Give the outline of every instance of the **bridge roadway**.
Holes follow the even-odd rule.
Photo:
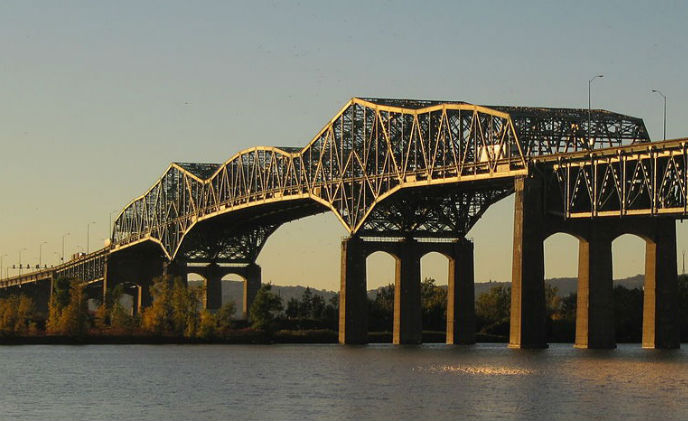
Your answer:
[[[206,280],[206,309],[220,308],[222,277],[232,272],[244,278],[244,317],[261,283],[260,267],[254,262],[268,237],[284,222],[331,210],[351,234],[342,243],[339,334],[341,343],[367,343],[367,304],[365,262],[368,255],[381,249],[396,258],[394,343],[417,343],[421,341],[420,258],[432,250],[449,257],[447,343],[473,343],[475,339],[473,245],[465,236],[490,205],[515,192],[514,234],[510,347],[546,347],[543,241],[555,232],[566,232],[579,239],[579,278],[575,346],[585,348],[615,347],[612,296],[611,241],[628,232],[646,240],[646,269],[644,290],[643,347],[670,348],[679,347],[675,220],[687,215],[688,138],[651,143],[642,120],[602,110],[478,106],[460,102],[352,98],[304,148],[257,147],[240,152],[222,164],[173,163],[148,191],[128,204],[114,222],[111,246],[56,267],[0,281],[0,292],[31,292],[44,311],[55,279],[65,276],[86,283],[95,298],[117,284],[124,284],[138,311],[151,303],[149,288],[154,276],[199,274]]]

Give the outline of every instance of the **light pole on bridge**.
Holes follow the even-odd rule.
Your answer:
[[[47,241],[44,241],[40,243],[39,248],[39,260],[38,265],[39,263],[39,269],[42,263],[42,249],[43,245],[47,244]]]
[[[19,253],[19,274],[21,277],[22,271],[22,264],[21,262],[22,252],[27,250],[26,248],[22,248],[21,250],[20,248],[18,255]]]
[[[603,78],[605,75],[599,74],[590,79],[588,83],[588,116],[587,137],[588,147],[592,149],[593,146],[591,136],[591,82],[597,78]]]
[[[69,232],[62,235],[62,252],[61,263],[64,263],[65,257],[65,237],[70,235],[70,233]]]
[[[7,254],[2,254],[4,255],[0,255],[0,278],[2,278],[3,259],[3,258],[7,256]]]
[[[90,253],[89,252],[90,233],[90,225],[95,224],[97,223],[94,221],[92,221],[87,224],[86,249],[86,254]]]
[[[666,118],[667,102],[667,98],[661,91],[654,89],[653,88],[652,93],[656,93],[660,95],[663,99],[664,100],[663,121],[663,140],[666,140]]]
[[[110,241],[112,244],[113,239],[112,235],[113,231],[112,218],[113,214],[120,212],[120,210],[114,210],[109,212],[109,223],[108,227],[109,231],[107,237]]]

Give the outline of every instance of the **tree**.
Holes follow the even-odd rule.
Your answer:
[[[211,339],[217,337],[217,319],[215,315],[206,310],[202,310],[200,314],[200,318],[197,336],[203,339]]]
[[[552,319],[556,317],[560,310],[562,305],[562,301],[558,294],[558,288],[553,286],[549,284],[545,284],[545,294],[546,306],[548,318]]]
[[[311,307],[310,318],[314,320],[321,320],[324,315],[326,306],[324,298],[319,294],[314,294],[311,300]]]
[[[116,286],[110,291],[108,293],[106,297],[106,301],[109,301],[109,309],[108,313],[111,327],[117,329],[132,329],[137,325],[137,321],[135,317],[125,309],[121,302],[122,295],[124,294],[124,288],[121,284]]]
[[[287,305],[285,312],[286,316],[291,319],[295,319],[299,317],[300,315],[300,302],[297,298],[293,297],[288,300]]]
[[[216,316],[216,320],[218,325],[218,328],[223,331],[230,329],[232,326],[233,317],[236,311],[235,302],[231,301],[226,303],[221,307]]]
[[[69,303],[62,311],[60,315],[59,329],[59,333],[69,336],[81,336],[85,334],[89,326],[88,309],[88,305],[84,288],[78,281],[73,281],[69,290]]]
[[[436,280],[432,278],[426,277],[421,284],[421,301],[423,325],[424,329],[435,330],[445,330],[446,326],[447,289],[435,285]]]
[[[49,315],[46,324],[46,330],[48,334],[57,334],[71,336],[81,336],[85,334],[90,325],[88,310],[88,304],[84,288],[78,281],[70,281],[65,278],[58,278],[54,284],[52,296],[49,303]]]
[[[561,304],[560,309],[558,313],[555,318],[575,323],[576,316],[577,300],[577,293],[570,293],[569,295],[561,299]]]
[[[640,342],[642,335],[643,297],[643,291],[639,289],[629,289],[619,285],[614,288],[614,315],[616,335],[617,342]]]
[[[258,291],[250,309],[250,315],[253,328],[267,332],[271,332],[274,327],[274,321],[276,316],[283,308],[282,302],[280,297],[271,291],[273,285],[269,284],[264,284]]]
[[[159,334],[172,333],[176,335],[195,336],[200,317],[199,310],[203,288],[199,287],[189,288],[179,277],[172,280],[167,276],[155,279],[151,291],[153,301],[152,305],[144,311],[142,323],[142,327],[152,333]]]
[[[167,279],[161,277],[153,280],[153,284],[150,289],[152,300],[152,305],[143,311],[142,322],[142,327],[149,332],[156,334],[162,334],[171,330],[171,323],[170,319],[171,309],[171,289]]]
[[[394,302],[394,284],[389,284],[386,286],[378,288],[375,298],[371,300],[369,298],[369,329],[372,331],[391,331],[393,324]]]
[[[329,299],[325,309],[323,317],[328,327],[334,330],[338,329],[339,317],[339,294],[337,293]]]
[[[24,295],[12,295],[4,299],[0,299],[0,334],[9,335],[24,335],[28,333],[32,333],[36,329],[33,320],[35,317],[35,307],[32,299]]]
[[[476,315],[480,323],[483,327],[482,331],[486,333],[503,334],[507,334],[510,313],[511,297],[511,291],[509,287],[498,285],[493,287],[487,292],[480,295],[476,301]]]
[[[302,295],[299,305],[299,317],[303,319],[311,318],[312,314],[313,301],[313,295],[309,287],[306,287]]]

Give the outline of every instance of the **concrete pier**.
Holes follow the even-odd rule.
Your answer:
[[[604,234],[603,226],[590,231],[589,239],[579,239],[579,248],[578,279],[575,347],[580,348],[607,349],[616,347],[615,336],[613,290],[612,267],[612,254],[611,239]]]
[[[449,261],[447,315],[446,344],[475,344],[475,333],[474,270],[473,243],[467,240],[462,240],[453,244],[453,254]]]
[[[680,347],[680,329],[678,313],[678,287],[676,257],[676,234],[675,221],[671,219],[656,220],[654,238],[646,240],[645,278],[644,291],[642,348],[653,348],[672,349]]]
[[[473,244],[465,239],[450,241],[418,240],[411,238],[391,241],[386,239],[364,239],[354,236],[342,241],[339,328],[339,342],[343,344],[355,344],[368,343],[368,309],[366,279],[366,257],[375,252],[382,251],[389,254],[395,258],[395,291],[393,331],[393,344],[417,344],[422,342],[421,272],[420,260],[426,253],[437,252],[447,257],[449,261],[447,327],[447,344],[475,344],[475,325]]]
[[[422,342],[422,319],[420,285],[420,257],[418,253],[418,243],[412,239],[405,239],[399,243],[399,253],[396,262],[393,337],[393,344],[418,344]]]
[[[359,238],[354,236],[342,241],[341,246],[341,278],[339,304],[339,342],[343,344],[364,344],[368,342],[368,306],[366,286],[366,259],[367,255],[364,250],[363,241]]]
[[[260,266],[254,263],[252,263],[243,268],[244,285],[243,292],[242,317],[247,320],[249,319],[249,312],[257,293],[261,286],[262,272]]]
[[[203,306],[206,310],[215,311],[219,309],[222,305],[222,278],[224,275],[224,271],[215,263],[209,263],[204,269],[203,273],[205,292],[203,302]]]
[[[546,341],[545,319],[546,315],[544,283],[543,219],[542,196],[542,185],[536,180],[524,177],[520,177],[515,180],[515,205],[513,259],[511,297],[511,315],[509,347],[518,348],[543,348],[547,346]]]

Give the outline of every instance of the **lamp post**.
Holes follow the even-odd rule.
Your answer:
[[[64,243],[65,237],[70,235],[70,233],[69,232],[62,235],[62,254],[61,263],[64,263],[65,258],[64,247]]]
[[[663,139],[666,140],[666,116],[667,102],[667,98],[661,91],[654,89],[653,88],[652,93],[656,93],[660,95],[663,99],[664,100],[663,121]]]
[[[48,241],[44,241],[40,243],[39,248],[39,269],[42,263],[42,246],[48,243],[46,242]]]
[[[588,116],[587,137],[588,145],[592,150],[591,135],[590,131],[591,123],[591,84],[594,79],[598,78],[602,78],[605,76],[601,74],[595,76],[589,80],[588,85]]]
[[[113,230],[112,219],[113,214],[120,212],[120,210],[114,210],[110,212],[109,213],[109,223],[108,227],[109,231],[107,237],[110,241],[112,244],[113,239],[112,234]]]
[[[2,278],[2,274],[3,260],[4,257],[8,255],[6,254],[2,254],[4,255],[0,255],[0,278]]]
[[[22,271],[22,264],[21,262],[22,252],[28,249],[25,248],[23,248],[19,250],[19,274],[21,277]]]
[[[87,224],[86,249],[86,254],[90,253],[89,252],[90,231],[90,225],[97,223],[94,221],[92,221]]]

